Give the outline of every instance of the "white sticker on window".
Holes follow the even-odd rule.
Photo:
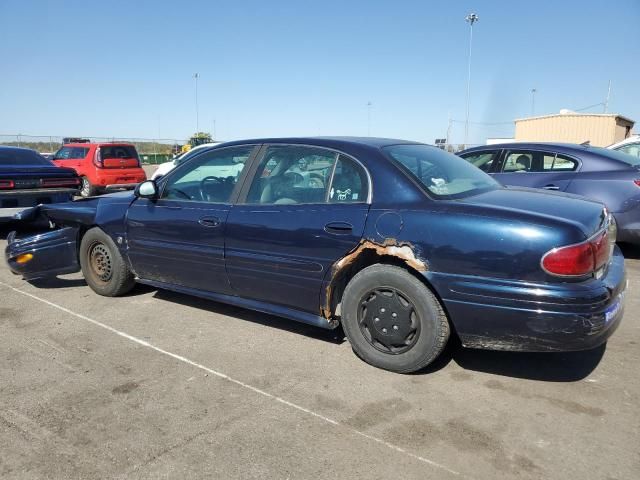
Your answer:
[[[358,198],[358,193],[354,193],[353,195],[352,193],[352,198],[353,200],[357,200]]]

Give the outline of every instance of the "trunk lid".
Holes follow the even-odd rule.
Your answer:
[[[607,216],[605,206],[599,202],[576,195],[530,188],[519,187],[515,188],[503,188],[494,190],[471,197],[466,198],[461,201],[481,207],[488,207],[505,211],[525,213],[539,217],[558,219],[574,224],[583,232],[586,237],[590,237],[605,225]]]
[[[99,154],[103,168],[126,168],[139,167],[140,163],[136,148],[132,145],[110,145],[101,145],[99,148]]]

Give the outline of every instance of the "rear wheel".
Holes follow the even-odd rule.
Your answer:
[[[95,196],[97,193],[97,188],[92,185],[87,177],[83,176],[82,178],[81,176],[81,187],[80,194],[81,196],[86,198],[87,197]]]
[[[368,363],[377,367],[401,373],[408,373],[421,369],[437,358],[446,345],[450,331],[447,318],[441,305],[433,293],[419,280],[407,271],[399,267],[386,265],[374,265],[364,269],[354,276],[347,286],[342,298],[342,325],[355,353]]]
[[[96,227],[86,232],[82,239],[80,247],[80,262],[82,271],[88,285],[97,293],[104,296],[118,296],[129,292],[135,285],[134,277],[112,239],[100,229]]]

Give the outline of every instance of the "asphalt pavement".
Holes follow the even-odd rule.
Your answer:
[[[640,353],[640,323],[636,314],[640,305],[640,252],[626,249],[629,286],[625,319],[606,347],[587,352],[536,354],[465,350],[454,341],[440,360],[423,372],[404,376],[375,369],[355,357],[340,331],[327,332],[279,318],[139,285],[125,298],[104,298],[90,291],[79,273],[32,285],[11,274],[3,262],[0,271],[0,478],[61,478],[380,479],[640,479]],[[0,230],[0,249],[4,250],[7,228]]]

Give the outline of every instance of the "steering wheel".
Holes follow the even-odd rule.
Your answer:
[[[296,172],[288,172],[283,175],[283,180],[288,184],[292,186],[295,185],[299,185],[303,183],[304,183],[304,176]]]
[[[200,196],[202,201],[209,201],[211,200],[209,195],[206,191],[206,185],[209,183],[215,183],[217,187],[221,189],[225,182],[225,178],[213,176],[208,176],[203,178],[200,182],[199,191],[200,189]]]
[[[310,188],[324,188],[324,182],[322,176],[321,176],[317,174],[310,174],[307,181],[307,186]]]

